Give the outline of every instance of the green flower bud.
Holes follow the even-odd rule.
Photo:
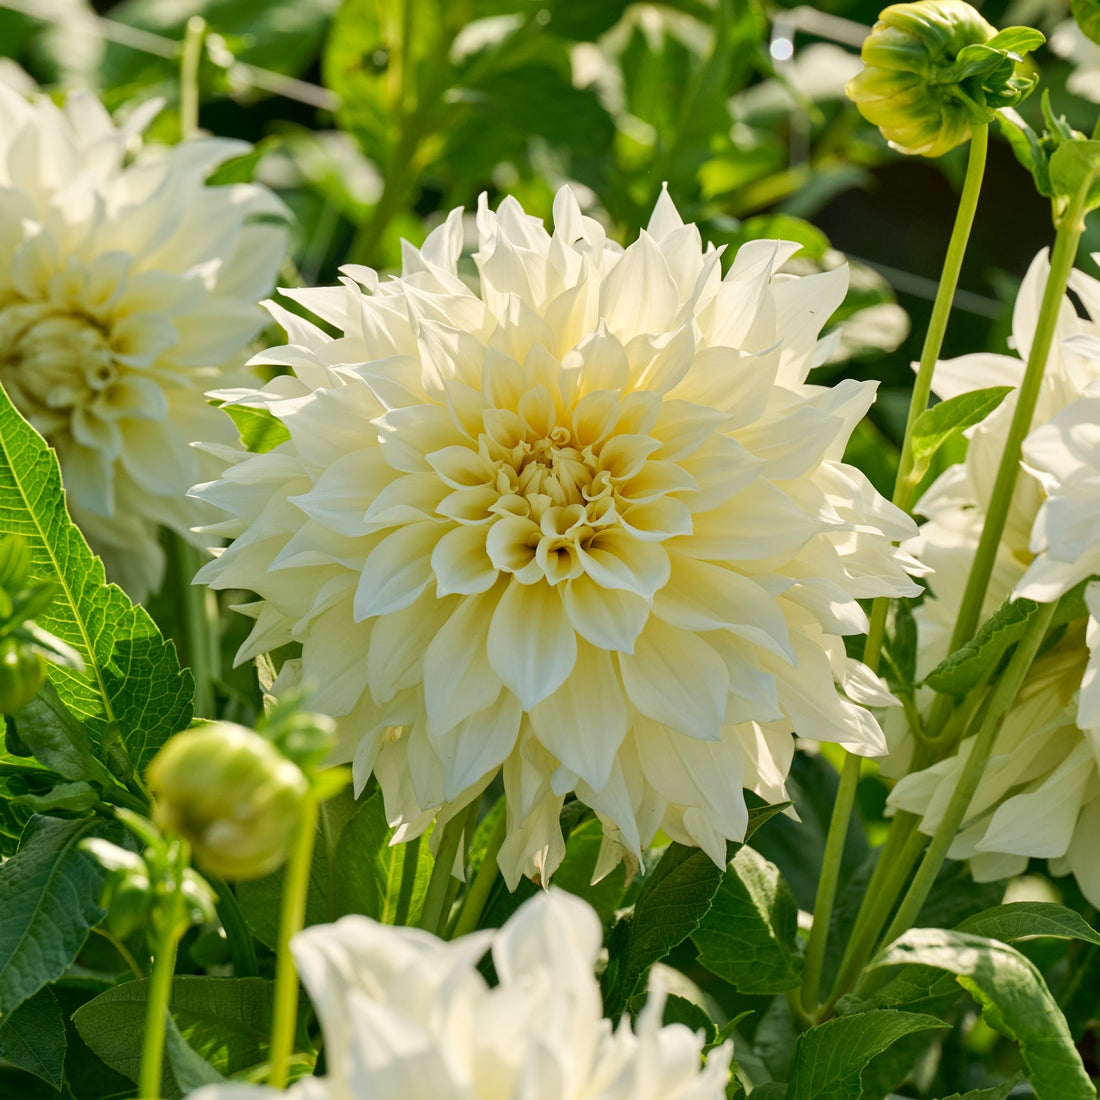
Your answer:
[[[46,670],[46,662],[40,654],[19,639],[8,637],[0,640],[0,712],[7,714],[13,713],[30,701],[38,691],[44,681]]]
[[[163,831],[180,833],[191,845],[198,862],[212,873],[234,881],[262,876],[278,867],[285,859],[301,822],[303,801],[310,785],[300,768],[280,753],[269,741],[249,729],[226,721],[193,728],[170,739],[149,765],[148,778],[154,798],[153,818]]]
[[[936,157],[969,139],[972,126],[991,122],[996,109],[1017,104],[1030,92],[1036,80],[1016,73],[1018,57],[1045,41],[1041,34],[1028,28],[1011,28],[999,33],[963,0],[920,0],[914,3],[895,4],[883,10],[860,52],[866,67],[847,83],[846,93],[866,119],[878,127],[893,147],[904,153]]]

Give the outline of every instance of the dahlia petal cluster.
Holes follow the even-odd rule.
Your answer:
[[[206,187],[203,181],[214,166],[249,149],[245,143],[214,138],[140,151],[140,133],[156,113],[157,103],[146,103],[118,127],[94,96],[73,92],[62,109],[43,96],[31,102],[0,84],[0,382],[19,410],[58,452],[70,511],[109,571],[136,599],[158,586],[164,567],[156,533],[161,523],[186,535],[199,516],[186,490],[217,467],[190,447],[192,440],[233,440],[232,425],[206,402],[205,391],[237,377],[245,348],[264,323],[255,301],[269,291],[285,249],[284,229],[265,217],[282,219],[283,207],[267,189],[251,185]]]
[[[1094,618],[1100,599],[1089,590],[1090,617],[1070,624],[1060,642],[1036,661],[1002,727],[992,757],[980,781],[966,823],[950,850],[951,858],[968,859],[977,880],[992,880],[1022,873],[1031,857],[1048,858],[1055,874],[1073,873],[1085,895],[1100,904],[1100,877],[1093,849],[1100,818],[1100,707],[1095,704],[1095,665],[1088,653],[1100,643]],[[1013,594],[1048,602],[1100,569],[1096,493],[1098,404],[1091,394],[1100,375],[1100,282],[1075,271],[1069,283],[1088,313],[1079,317],[1067,297],[1063,302],[1031,434],[1025,444],[1025,472],[1018,481],[983,610],[984,617]],[[966,461],[944,472],[921,499],[919,510],[928,517],[909,549],[932,569],[929,597],[914,611],[918,627],[918,676],[924,675],[943,658],[981,530],[1015,400],[1014,393],[971,433]],[[972,745],[965,739],[955,755],[902,779],[890,794],[889,806],[923,815],[921,830],[931,834],[941,819]],[[1005,355],[977,354],[938,364],[934,381],[941,398],[985,386],[1020,383],[1024,362]],[[1047,269],[1045,253],[1032,263],[1016,301],[1013,323],[1014,343],[1021,357],[1029,352]],[[911,744],[890,734],[894,749],[883,770],[899,774],[910,754]]]
[[[366,268],[346,267],[342,287],[286,292],[338,332],[338,336],[272,305],[291,342],[257,357],[292,369],[262,389],[219,395],[278,417],[291,438],[263,455],[221,450],[226,473],[194,493],[229,516],[210,530],[233,541],[198,577],[215,588],[248,588],[260,598],[242,609],[256,620],[238,660],[298,640],[303,657],[284,666],[275,690],[310,683],[312,707],[334,716],[359,789],[375,773],[400,840],[452,816],[502,773],[509,821],[500,864],[511,885],[524,873],[547,879],[564,855],[558,813],[570,792],[599,814],[607,840],[605,870],[624,853],[637,860],[658,829],[725,862],[726,840],[743,838],[747,817],[743,787],[780,800],[793,750],[792,730],[872,755],[886,748],[878,723],[861,704],[891,701],[878,679],[846,657],[841,636],[866,629],[857,597],[913,595],[915,562],[892,544],[916,529],[841,457],[847,438],[874,398],[874,385],[847,380],[832,388],[806,384],[822,326],[846,293],[845,270],[796,278],[778,270],[799,246],[769,239],[743,245],[723,279],[719,256],[663,195],[640,238],[623,251],[563,188],[556,198],[552,234],[511,200],[476,212],[478,290],[459,275],[464,218],[458,209],[417,250],[407,245],[401,277],[385,281]]]
[[[303,1078],[285,1093],[259,1086],[215,1084],[193,1093],[193,1100],[269,1100],[280,1095],[295,1100],[721,1100],[726,1094],[731,1052],[728,1042],[701,1062],[702,1038],[681,1024],[661,1025],[665,993],[653,990],[632,1031],[628,1017],[615,1028],[602,1015],[601,996],[593,971],[602,940],[600,921],[585,901],[553,888],[526,901],[498,931],[477,932],[448,943],[417,929],[381,925],[366,917],[350,916],[300,932],[291,943],[296,962],[324,1029],[327,1076]],[[499,984],[490,989],[476,965],[489,949]]]

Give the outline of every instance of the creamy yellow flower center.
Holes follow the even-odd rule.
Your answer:
[[[119,375],[106,332],[92,320],[46,303],[17,302],[0,308],[0,379],[13,400],[41,431],[48,432],[67,424],[72,409],[90,403],[96,394],[110,386]]]

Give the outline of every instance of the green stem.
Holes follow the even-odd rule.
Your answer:
[[[823,1010],[822,1016],[830,1015],[841,997],[853,987],[864,965],[872,955],[882,929],[894,907],[895,903],[926,843],[926,838],[913,827],[918,819],[916,815],[904,815],[912,820],[899,827],[899,849],[887,861],[885,848],[879,864],[883,873],[877,884],[869,884],[861,909],[837,973],[833,988]]]
[[[445,902],[452,875],[452,871],[465,828],[467,815],[462,813],[447,822],[443,827],[443,832],[436,855],[419,921],[419,928],[437,934],[444,919]]]
[[[911,442],[915,421],[927,408],[935,367],[940,354],[977,205],[985,167],[988,144],[988,125],[973,127],[967,169],[956,217],[922,350],[910,403],[893,501],[900,508],[907,511],[918,483],[912,479],[914,457]]]
[[[278,938],[268,1084],[274,1088],[284,1088],[287,1082],[296,1026],[298,999],[298,978],[290,948],[290,940],[303,927],[319,807],[316,795],[311,792],[305,799],[298,834],[288,862],[283,890]]]
[[[207,875],[206,880],[218,896],[217,912],[225,932],[236,977],[250,977],[259,976],[258,963],[252,936],[248,929],[236,897],[231,887],[222,879]]]
[[[913,465],[912,434],[916,420],[927,408],[935,365],[939,357],[976,209],[985,167],[988,144],[988,125],[979,126],[973,129],[966,174],[940,280],[922,350],[907,417],[900,462],[893,495],[893,504],[907,512],[917,485],[912,477]],[[832,815],[815,905],[814,918],[807,949],[801,1000],[806,1013],[816,1010],[827,937],[840,873],[840,864],[854,805],[859,774],[859,757],[847,756]],[[878,671],[890,600],[881,596],[873,601],[863,656],[864,663],[874,672]]]
[[[187,926],[183,916],[182,876],[188,861],[186,847],[180,841],[170,862],[172,878],[159,916],[151,978],[148,988],[138,1092],[139,1100],[160,1100],[165,1039],[178,943]]]
[[[829,828],[815,902],[813,922],[806,952],[801,998],[803,1010],[808,1014],[816,1012],[828,932],[840,874],[842,858],[860,774],[861,758],[848,753],[841,775]]]
[[[194,709],[196,716],[213,718],[216,714],[214,685],[220,674],[220,642],[218,632],[219,617],[216,594],[206,586],[194,585],[192,580],[205,560],[201,552],[176,532],[169,534],[168,552],[173,604],[176,612],[177,638],[181,664],[191,668],[195,684]]]
[[[499,873],[497,857],[505,839],[507,831],[507,812],[501,812],[488,841],[486,852],[464,900],[452,937],[462,936],[475,930]]]
[[[975,632],[1010,508],[1018,475],[1023,441],[1030,431],[1045,369],[1052,345],[1062,301],[1075,260],[1082,231],[1089,187],[1085,186],[1074,197],[1058,225],[1047,278],[1032,344],[984,522],[948,650],[953,653],[971,639]],[[926,728],[930,737],[936,737],[951,712],[951,697],[940,694],[934,700]]]
[[[101,925],[91,930],[105,939],[112,945],[121,958],[137,979],[145,978],[143,969],[121,939],[114,935]]]
[[[199,16],[193,16],[187,21],[181,54],[180,77],[180,124],[181,140],[186,141],[195,137],[199,127],[199,69],[207,26],[206,21]]]
[[[1012,705],[1053,618],[1057,602],[1041,605],[1030,622],[1005,672],[998,682],[955,789],[910,887],[885,935],[888,944],[912,925],[931,890],[937,875],[964,819],[992,753],[1004,717]]]

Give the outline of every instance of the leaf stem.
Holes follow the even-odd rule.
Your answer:
[[[507,813],[503,812],[499,816],[488,841],[484,857],[476,873],[464,900],[458,919],[452,934],[452,938],[464,935],[476,929],[478,923],[499,873],[497,858],[507,833]]]
[[[302,817],[294,847],[289,858],[284,882],[277,944],[273,1018],[270,1051],[269,1086],[282,1089],[287,1083],[295,1033],[298,1002],[298,976],[290,949],[290,940],[303,928],[320,799],[311,791],[304,800]]]
[[[1073,198],[1058,225],[1047,278],[1031,348],[982,529],[951,639],[949,652],[956,651],[973,637],[977,626],[1014,493],[1019,470],[1023,441],[1030,431],[1045,369],[1053,341],[1061,306],[1084,227],[1084,216],[1089,188],[1084,185]],[[938,734],[949,717],[952,705],[950,696],[938,694],[934,700],[926,727],[930,739]]]
[[[915,422],[927,407],[934,369],[939,356],[977,206],[988,150],[988,124],[973,128],[966,175],[929,324],[926,334],[910,403],[892,503],[907,512],[914,493],[912,435]],[[845,761],[832,814],[814,909],[814,918],[807,948],[801,1001],[807,1014],[816,1011],[826,944],[840,873],[840,866],[855,801],[861,759],[849,753]],[[874,672],[878,671],[890,600],[879,596],[873,602],[862,660]]]

